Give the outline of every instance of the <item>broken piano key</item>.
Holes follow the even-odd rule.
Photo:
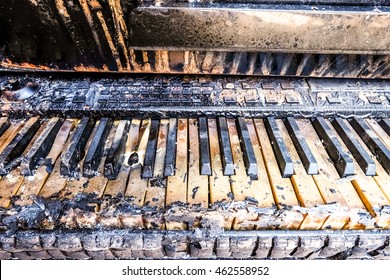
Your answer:
[[[85,151],[85,147],[94,126],[94,121],[87,117],[82,118],[77,126],[75,131],[61,159],[60,170],[60,174],[64,176],[72,176],[80,160],[84,157]]]
[[[56,136],[64,120],[57,118],[52,118],[45,129],[42,133],[37,139],[31,148],[23,159],[21,165],[21,173],[25,176],[31,176],[34,169],[36,169],[40,161],[47,156],[54,142]]]
[[[0,176],[6,175],[13,166],[12,162],[16,160],[16,161],[20,161],[22,159],[18,157],[20,157],[25,149],[28,145],[40,126],[40,122],[38,117],[31,117],[26,123],[21,130],[20,130],[6,147],[0,155]]]
[[[146,149],[145,157],[143,166],[142,171],[142,178],[146,179],[148,178],[152,178],[153,176],[153,170],[155,161],[158,136],[159,122],[158,120],[152,120],[151,123],[149,137],[148,143]]]
[[[111,128],[113,123],[112,119],[106,118],[102,118],[99,122],[98,126],[93,137],[91,144],[89,147],[83,163],[83,175],[86,177],[92,177],[98,170],[100,162],[103,157],[103,152],[105,143],[107,139],[108,134]]]
[[[116,178],[124,159],[124,153],[125,145],[127,140],[129,128],[129,120],[121,120],[119,124],[115,133],[114,139],[110,148],[107,155],[104,168],[104,176],[111,180]]]

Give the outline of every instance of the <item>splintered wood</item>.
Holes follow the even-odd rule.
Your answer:
[[[125,195],[132,198],[135,205],[142,206],[144,203],[146,191],[148,184],[148,180],[141,177],[142,171],[143,160],[145,156],[147,143],[149,137],[151,121],[149,120],[144,120],[140,128],[139,137],[139,141],[137,153],[138,157],[138,162],[134,163],[131,167],[130,173],[126,190]]]

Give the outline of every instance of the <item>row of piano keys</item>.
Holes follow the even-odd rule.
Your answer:
[[[255,203],[261,208],[303,207],[309,209],[336,203],[340,209],[348,209],[355,213],[368,213],[377,219],[377,227],[386,228],[390,223],[390,217],[381,211],[384,206],[390,205],[390,181],[388,160],[390,141],[387,119],[382,121],[354,119],[350,120],[317,118],[313,120],[288,118],[284,119],[217,118],[165,119],[158,120],[142,119],[117,120],[101,119],[96,122],[87,118],[62,120],[58,118],[43,120],[33,117],[24,123],[16,120],[0,119],[0,166],[3,177],[0,182],[0,205],[8,208],[13,200],[16,205],[29,205],[36,195],[48,198],[55,196],[61,199],[72,199],[78,193],[94,193],[98,198],[122,196],[131,197],[134,205],[163,207],[178,203],[197,205],[206,208],[217,202],[247,201]],[[344,211],[336,211],[333,216],[309,215],[302,221],[296,221],[292,228],[328,228],[359,227],[358,215],[343,215]]]

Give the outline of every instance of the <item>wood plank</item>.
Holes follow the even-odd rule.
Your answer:
[[[69,135],[75,124],[75,120],[65,120],[57,134],[54,140],[53,145],[45,159],[45,164],[41,165],[32,176],[27,177],[24,181],[17,194],[21,198],[17,201],[17,205],[25,205],[33,203],[32,202],[31,196],[37,196],[40,192],[44,184],[52,171],[53,166],[58,159],[64,147]]]
[[[212,174],[209,178],[210,199],[210,203],[212,204],[223,201],[227,202],[232,200],[231,185],[230,187],[229,176],[224,176],[223,171],[221,155],[219,144],[219,139],[217,127],[217,119],[208,119],[208,123],[210,147],[210,154],[212,170]]]
[[[174,175],[167,178],[167,185],[166,204],[167,206],[171,205],[176,202],[183,203],[187,203],[187,196],[188,166],[188,120],[183,118],[178,119],[177,142],[176,165],[176,170]]]
[[[335,182],[341,179],[334,165],[330,163],[330,159],[326,151],[316,133],[309,120],[304,119],[295,120],[302,133],[306,138],[308,146],[316,159],[319,167],[318,174],[312,175],[314,181],[322,198],[325,203],[335,205],[336,210],[330,214],[328,218],[322,226],[322,229],[340,229],[344,228],[350,217],[349,206],[347,202],[339,189],[341,187],[347,190],[352,191],[355,195],[355,199],[359,202],[361,202],[350,182],[346,182],[339,184]],[[360,210],[368,214],[365,210],[364,205],[360,204]]]
[[[200,155],[198,123],[197,119],[189,119],[188,127],[189,131],[189,141],[190,145],[189,148],[188,175],[187,198],[189,205],[198,205],[203,208],[207,209],[208,205],[208,175],[200,175]]]
[[[282,138],[286,144],[286,147],[289,152],[294,165],[294,173],[290,178],[299,202],[301,206],[309,209],[309,210],[304,220],[300,226],[300,229],[313,230],[321,228],[329,214],[321,210],[320,206],[324,205],[324,202],[313,179],[311,175],[308,175],[295,147],[282,120],[278,119],[276,123],[281,133]]]
[[[269,138],[268,137],[267,132],[263,120],[259,119],[254,119],[254,123],[259,141],[262,148],[262,154],[267,172],[269,181],[271,185],[274,198],[276,205],[279,209],[283,209],[300,206],[291,182],[289,178],[283,178],[281,173]],[[287,229],[298,229],[304,218],[303,215],[294,211],[285,211],[286,216],[282,217],[280,221],[280,228]]]

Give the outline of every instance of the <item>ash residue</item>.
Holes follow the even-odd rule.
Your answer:
[[[165,178],[152,178],[154,179],[150,179],[149,184],[150,182],[151,187],[157,187],[166,188],[166,182]]]
[[[0,209],[0,230],[11,232],[22,230],[45,230],[68,229],[79,230],[85,228],[91,229],[96,228],[159,229],[171,226],[183,229],[206,229],[216,237],[221,230],[234,227],[236,229],[250,229],[254,227],[258,229],[274,229],[299,226],[304,216],[310,210],[298,206],[294,207],[281,205],[277,209],[275,206],[267,208],[259,207],[257,200],[248,196],[245,201],[231,201],[219,202],[211,205],[206,209],[199,205],[192,205],[178,202],[161,208],[147,204],[141,206],[135,205],[134,198],[121,195],[114,197],[109,196],[99,197],[94,194],[77,194],[74,198],[63,200],[59,197],[53,197],[46,199],[39,197],[35,197],[32,204],[27,206],[20,206],[13,204],[10,209]],[[313,216],[317,213],[332,213],[340,208],[330,205],[311,209]]]
[[[18,206],[13,203],[11,209],[0,209],[1,220],[0,225],[10,232],[14,232],[19,229],[45,229],[62,228],[61,217],[66,216],[70,209],[79,209],[85,212],[93,212],[96,206],[101,201],[93,194],[77,194],[74,199],[68,200],[59,200],[55,197],[51,197],[50,199],[45,199],[41,197],[34,197],[32,205],[22,206]]]
[[[20,229],[42,229],[46,225],[51,223],[55,223],[59,218],[63,212],[62,203],[58,201],[45,200],[41,198],[36,198],[33,204],[27,206],[19,207],[12,208],[11,210],[1,209],[2,215],[4,218],[1,219],[1,223],[9,233],[10,232],[12,233]]]

